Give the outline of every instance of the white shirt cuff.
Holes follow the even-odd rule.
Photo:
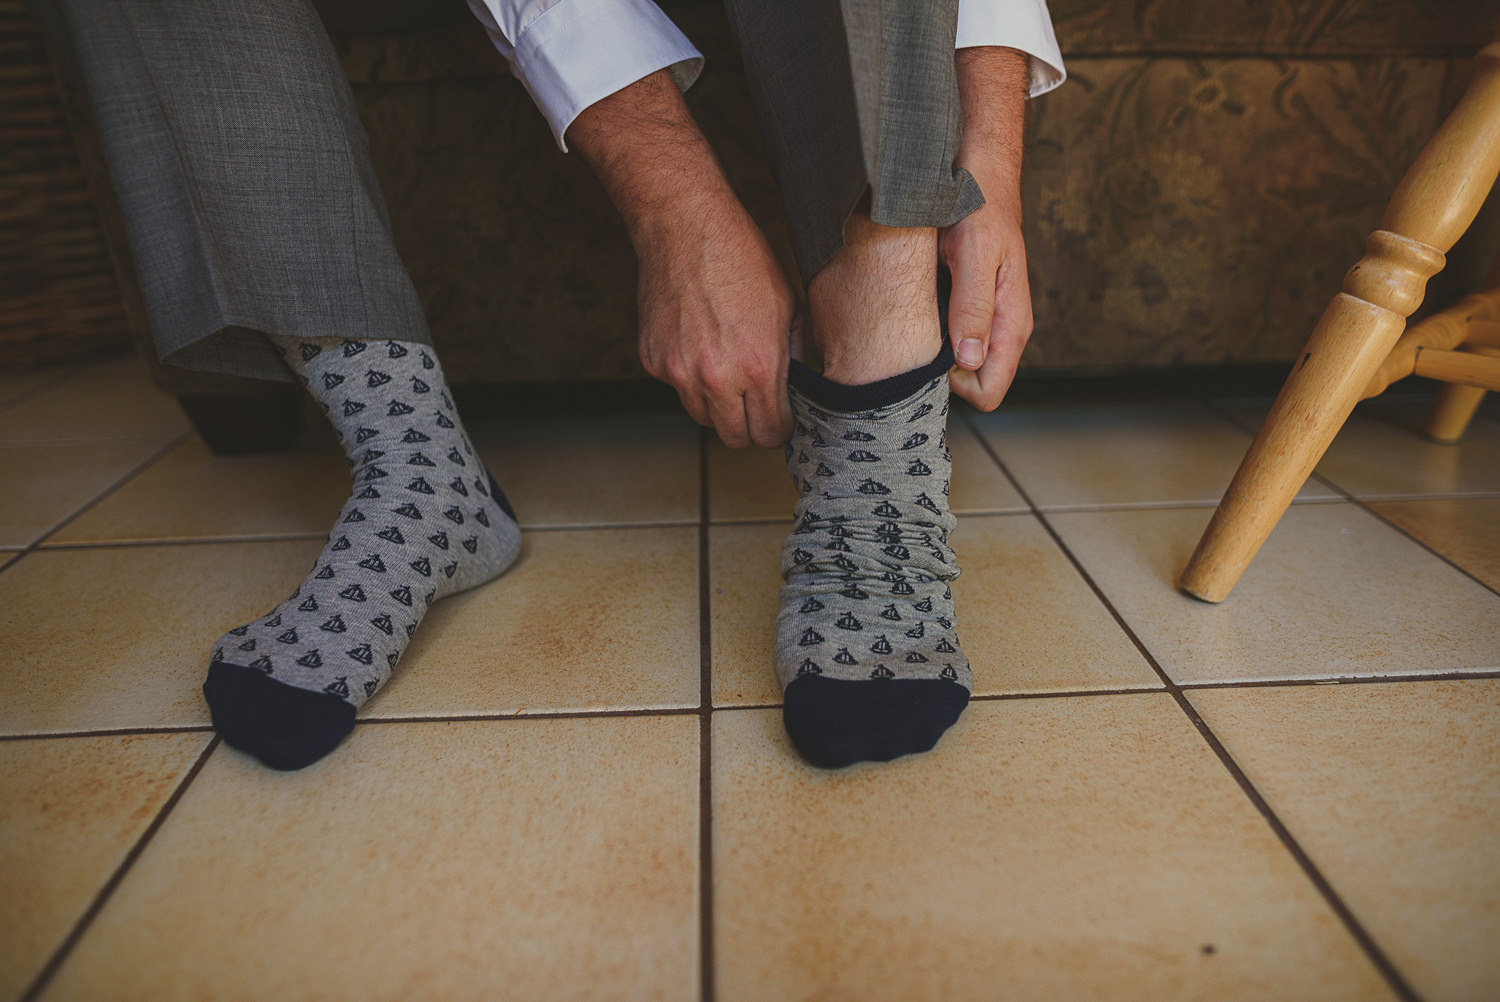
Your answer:
[[[468,0],[470,7],[548,121],[560,148],[566,152],[565,132],[577,115],[590,105],[662,68],[670,68],[679,88],[685,90],[697,78],[703,63],[702,55],[652,0]]]
[[[1003,46],[1027,53],[1030,58],[1029,96],[1036,97],[1059,86],[1066,78],[1066,72],[1045,0],[960,0],[956,47]]]

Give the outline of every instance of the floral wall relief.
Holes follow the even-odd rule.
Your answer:
[[[1396,182],[1443,115],[1446,60],[1101,59],[1075,61],[1070,84],[1037,103],[1025,183],[1037,329],[1026,363],[1032,367],[1121,366],[1280,360],[1293,357],[1377,222]]]

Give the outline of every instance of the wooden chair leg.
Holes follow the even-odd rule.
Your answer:
[[[1500,171],[1500,42],[1491,42],[1476,58],[1476,75],[1466,93],[1401,182],[1378,229],[1368,238],[1365,256],[1345,276],[1342,292],[1330,303],[1228,489],[1183,574],[1180,586],[1190,594],[1213,603],[1225,599],[1327,448],[1402,333],[1406,317],[1420,305],[1427,280],[1443,266],[1445,253],[1469,226]]]
[[[1204,601],[1219,602],[1226,597],[1316,465],[1362,395],[1364,389],[1402,333],[1405,317],[1419,305],[1426,280],[1442,266],[1442,254],[1427,245],[1379,230],[1369,240],[1366,255],[1345,279],[1345,290],[1330,303],[1237,472],[1182,576],[1181,588]],[[1381,295],[1400,289],[1398,296]]]
[[[1445,384],[1441,389],[1425,428],[1425,434],[1434,441],[1447,444],[1456,443],[1460,440],[1477,410],[1486,392],[1480,388],[1455,384]]]

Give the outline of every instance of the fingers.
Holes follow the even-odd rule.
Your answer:
[[[701,395],[697,387],[683,387],[678,389],[679,398],[690,417],[702,426],[713,427],[726,446],[737,449],[752,445],[763,448],[773,448],[784,444],[790,437],[793,421],[784,378],[740,394]]]
[[[992,411],[999,406],[1014,379],[1018,357],[1007,362],[992,341],[991,350],[984,366],[978,371],[955,370],[950,375],[950,385],[954,393],[983,412]]]
[[[750,440],[757,447],[770,448],[782,445],[790,438],[792,427],[792,417],[784,379],[776,379],[772,384],[764,384],[746,393],[743,398],[743,406],[747,421]]]
[[[996,291],[996,265],[989,255],[960,252],[947,255],[953,283],[948,312],[949,333],[954,347],[955,356],[959,369],[972,371],[980,369],[988,356],[994,316]]]
[[[1021,355],[1029,339],[1032,327],[1032,320],[1028,299],[997,312],[995,328],[989,341],[989,350],[984,364],[976,371],[954,370],[949,377],[953,392],[982,411],[992,411],[1000,404],[1014,379]]]
[[[710,417],[710,422],[725,445],[733,449],[743,448],[751,444],[752,440],[746,411],[742,397],[737,395],[709,397],[706,404]]]

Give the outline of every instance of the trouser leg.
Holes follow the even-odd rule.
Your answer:
[[[292,378],[260,332],[303,337],[379,337],[430,343],[418,299],[398,255],[349,86],[320,22],[306,0],[54,0],[44,17],[81,72],[118,200],[154,340],[161,360],[189,368],[262,378]]]
[[[746,76],[773,169],[780,184],[802,278],[808,282],[844,243],[844,222],[868,195],[868,218],[890,227],[941,227],[955,222],[984,202],[969,172],[953,167],[962,124],[954,60],[957,0],[897,3],[879,0],[726,0],[727,11],[744,59]]]

